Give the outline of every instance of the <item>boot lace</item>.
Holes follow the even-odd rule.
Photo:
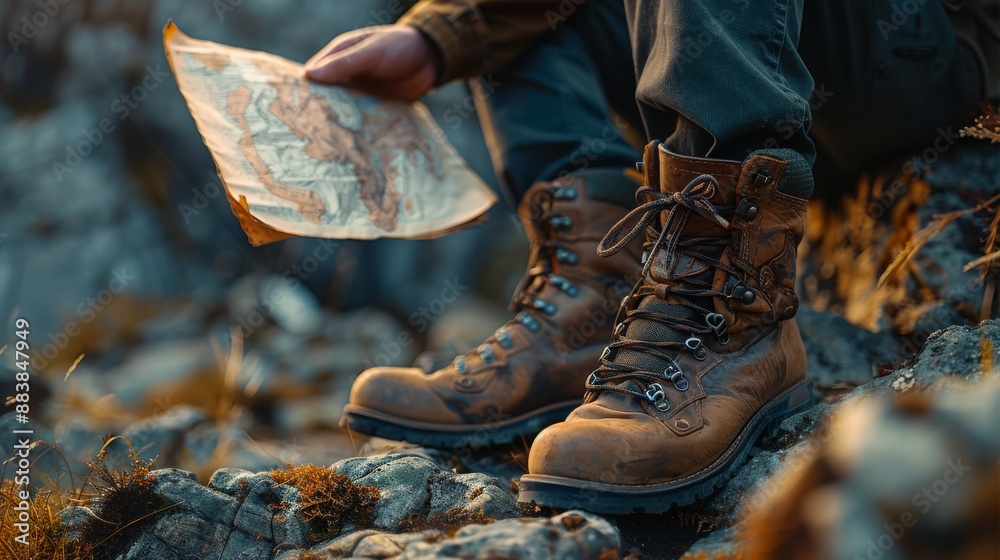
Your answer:
[[[650,187],[642,187],[635,193],[639,205],[614,226],[599,244],[598,253],[605,258],[617,252],[645,231],[642,277],[624,299],[619,309],[612,341],[602,355],[599,366],[587,380],[588,400],[601,391],[609,391],[651,401],[660,410],[668,410],[664,387],[668,382],[681,392],[687,390],[689,383],[674,358],[681,351],[691,352],[697,360],[707,359],[707,353],[702,343],[702,336],[714,334],[723,345],[729,342],[728,327],[723,316],[698,304],[707,298],[724,297],[728,294],[711,289],[714,273],[688,276],[671,283],[658,283],[650,280],[651,257],[662,250],[668,264],[680,254],[735,275],[736,271],[706,252],[719,255],[730,242],[729,238],[680,236],[694,213],[728,231],[730,223],[710,201],[720,186],[711,175],[700,175],[678,192],[664,194]],[[624,334],[629,325],[638,320],[652,321],[675,333],[682,333],[680,339],[653,341],[629,339]],[[670,304],[686,307],[691,313],[670,314],[637,308],[640,301],[650,295],[666,301],[669,294],[675,295]],[[623,349],[648,355],[654,359],[645,361],[664,365],[662,369],[654,370],[631,364],[616,363],[614,358]],[[663,212],[667,212],[661,230],[654,225]],[[634,381],[646,391],[637,391],[629,380]],[[631,229],[621,235],[632,224]]]

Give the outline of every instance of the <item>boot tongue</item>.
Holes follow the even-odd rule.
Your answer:
[[[651,319],[640,318],[630,322],[623,335],[630,340],[656,342],[672,342],[683,343],[692,334]],[[651,266],[650,275],[654,281],[684,281],[690,279],[696,280],[700,283],[711,284],[715,269],[698,260],[683,257],[677,259],[672,271],[663,276],[664,272],[656,272],[656,261]],[[700,314],[686,306],[662,300],[653,295],[647,295],[638,303],[637,310],[653,312],[695,323],[703,321]],[[645,352],[623,349],[618,351],[613,361],[619,364],[629,365],[643,370],[662,373],[667,366],[667,362]],[[721,257],[723,249],[714,245],[696,249],[700,253],[715,259]],[[689,298],[689,301],[703,308],[712,309],[711,298]],[[624,381],[635,390],[641,390],[635,381]],[[676,351],[661,352],[673,358],[677,355]],[[653,258],[662,258],[665,251],[660,251]]]

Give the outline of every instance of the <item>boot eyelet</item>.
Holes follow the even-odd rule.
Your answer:
[[[670,376],[670,380],[676,389],[682,392],[688,390],[689,384],[687,380],[684,376],[682,372],[679,371]]]
[[[576,254],[571,251],[564,249],[558,249],[556,252],[556,257],[558,261],[568,263],[566,264],[574,265],[579,262],[579,258]]]
[[[672,360],[668,360],[667,365],[663,372],[668,379],[677,374],[680,374],[682,371],[678,365]]]
[[[731,339],[728,333],[728,325],[724,316],[718,313],[708,313],[705,318],[706,324],[710,327],[721,344],[725,345],[729,343]]]
[[[666,400],[665,391],[662,385],[654,382],[648,386],[645,392],[646,398],[656,406],[656,408],[662,411],[669,409],[669,404]]]
[[[707,351],[703,346],[700,338],[694,337],[692,336],[685,341],[685,345],[692,353],[697,360],[704,361],[707,357]]]
[[[755,185],[758,187],[762,187],[768,185],[773,179],[770,170],[766,168],[762,168],[756,172],[753,180]]]
[[[549,282],[571,297],[575,297],[580,292],[577,286],[566,279],[560,276],[554,274],[549,276]]]
[[[511,337],[509,333],[505,331],[500,331],[496,337],[502,348],[509,349],[513,346],[513,342]]]
[[[483,345],[478,349],[478,353],[484,363],[489,364],[494,362],[494,356],[492,348],[488,345]]]
[[[740,301],[745,305],[750,305],[754,303],[756,299],[756,294],[754,290],[748,288],[742,293],[740,297]]]
[[[541,299],[535,298],[533,306],[538,309],[551,316],[556,314],[558,310],[556,305]]]
[[[753,221],[757,216],[759,212],[759,207],[752,201],[745,199],[740,201],[734,213],[748,221]]]
[[[602,352],[601,357],[600,355],[600,360],[605,360],[609,357],[611,353],[611,349],[609,347],[605,347],[605,348]]]
[[[678,429],[685,430],[689,428],[690,426],[689,422],[685,419],[681,418],[676,420],[674,424]]]
[[[471,388],[474,384],[474,383],[473,379],[466,377],[467,378],[463,378],[458,381],[459,385],[466,388]]]
[[[540,325],[536,319],[526,313],[522,313],[517,316],[517,320],[528,328],[532,332],[538,332],[540,329]]]
[[[467,363],[463,359],[459,358],[455,360],[454,366],[457,372],[461,374],[465,374],[468,368]]]
[[[592,372],[588,377],[586,384],[589,387],[596,386],[600,385],[603,381],[596,373],[597,372]]]
[[[572,218],[568,216],[563,216],[557,215],[550,218],[549,222],[552,227],[560,229],[568,229],[572,228],[573,224]]]

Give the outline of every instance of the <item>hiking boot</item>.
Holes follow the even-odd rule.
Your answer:
[[[661,512],[705,496],[727,481],[746,460],[752,444],[764,430],[777,426],[782,419],[811,405],[811,389],[805,378],[806,356],[794,318],[799,303],[794,291],[796,249],[803,233],[807,200],[813,188],[809,164],[796,152],[780,149],[753,152],[743,163],[678,156],[655,142],[647,146],[644,161],[647,186],[636,192],[640,205],[612,228],[600,247],[601,254],[611,255],[645,231],[643,276],[622,303],[614,334],[597,370],[588,378],[585,402],[565,420],[540,432],[529,451],[529,474],[521,478],[519,500],[561,508],[580,508],[599,513]]]
[[[355,382],[341,424],[362,433],[434,447],[472,448],[507,443],[523,436],[532,436],[546,426],[561,420],[583,401],[584,384],[610,337],[619,300],[628,292],[640,267],[641,242],[632,243],[611,258],[598,257],[597,246],[606,231],[633,206],[636,183],[622,172],[599,170],[568,176],[550,183],[535,184],[525,195],[518,211],[531,242],[528,269],[512,299],[511,310],[517,313],[478,348],[456,358],[444,368],[429,374],[417,368],[376,367],[363,372]]]

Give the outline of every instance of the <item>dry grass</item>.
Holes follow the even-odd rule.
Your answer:
[[[916,210],[930,196],[930,188],[924,181],[912,176],[902,176],[894,182],[893,177],[883,174],[874,178],[862,177],[855,194],[844,197],[840,208],[825,207],[820,200],[810,203],[806,235],[807,242],[800,253],[800,269],[807,270],[806,261],[812,262],[817,269],[804,279],[804,299],[816,310],[827,310],[841,315],[854,324],[872,331],[878,331],[882,312],[887,306],[906,299],[903,273],[894,274],[880,287],[877,280],[890,265],[893,255],[902,249],[919,228]],[[890,211],[876,219],[886,206]]]
[[[900,333],[907,334],[907,318],[918,310],[942,300],[937,287],[925,279],[917,258],[928,242],[961,218],[972,215],[985,216],[988,226],[981,249],[982,255],[965,265],[964,271],[980,268],[977,284],[986,283],[983,309],[956,309],[973,324],[989,316],[992,288],[990,276],[1000,261],[1000,195],[962,209],[935,215],[922,227],[917,211],[930,199],[931,187],[914,173],[894,171],[862,177],[855,193],[844,197],[838,207],[825,206],[821,201],[811,202],[805,242],[800,253],[800,269],[812,271],[803,277],[803,298],[812,308],[840,314],[853,324],[876,332],[884,327],[884,317],[889,316]]]
[[[119,438],[108,438],[95,460],[89,463],[90,470],[81,488],[64,488],[56,486],[37,490],[27,501],[30,526],[27,547],[14,540],[22,533],[16,526],[25,488],[8,479],[0,482],[0,548],[3,559],[18,560],[42,559],[51,560],[88,560],[114,557],[133,541],[136,535],[150,524],[157,514],[174,506],[156,495],[152,490],[156,480],[150,471],[151,462],[139,460],[133,449],[130,470],[109,469],[105,461],[106,450],[111,443]],[[84,514],[84,519],[71,528],[66,524],[69,514]]]
[[[380,498],[379,488],[357,485],[346,476],[338,474],[333,469],[314,465],[304,465],[282,470],[271,471],[272,479],[279,484],[288,484],[299,490],[301,504],[300,519],[308,525],[310,540],[314,543],[323,542],[339,535],[345,522],[349,522],[359,529],[371,526],[375,508]]]

